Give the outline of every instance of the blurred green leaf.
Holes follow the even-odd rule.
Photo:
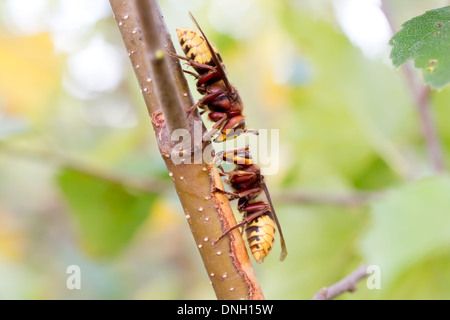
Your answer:
[[[292,91],[291,96],[294,116],[289,113],[283,127],[286,136],[293,140],[301,163],[298,175],[292,179],[303,183],[305,187],[323,189],[323,185],[338,187],[359,186],[366,188],[383,188],[407,173],[409,169],[407,162],[397,146],[417,135],[417,130],[410,97],[400,74],[384,65],[380,61],[367,59],[362,52],[353,46],[345,35],[341,33],[329,22],[314,19],[302,12],[293,11],[287,6],[281,21],[291,34],[292,40],[297,46],[298,53],[305,56],[305,60],[309,61],[313,70],[310,82],[300,88]],[[374,173],[367,171],[376,162],[378,172]],[[369,175],[372,182],[365,185],[361,184],[361,179],[367,179]]]
[[[361,259],[358,255],[354,240],[359,237],[361,228],[365,223],[367,216],[365,209],[357,209],[351,210],[332,207],[311,207],[298,205],[290,206],[285,206],[278,204],[277,210],[285,238],[288,252],[286,260],[281,263],[278,259],[280,250],[279,237],[275,239],[274,250],[261,266],[255,266],[261,285],[265,290],[266,299],[309,299],[322,287],[331,285],[344,277],[361,263]],[[288,273],[288,278],[281,276]]]
[[[401,274],[391,286],[386,298],[393,299],[404,299],[406,296],[409,299],[437,299],[448,300],[449,296],[449,292],[448,283],[450,283],[450,255],[447,247],[444,250],[436,252],[429,258],[419,262]]]
[[[379,157],[373,154],[373,157],[367,158],[362,162],[358,171],[355,170],[353,181],[355,187],[360,190],[380,190],[384,188],[388,185],[395,185],[401,183],[400,179],[391,172],[384,161]]]
[[[111,256],[117,253],[127,245],[138,228],[146,219],[156,196],[142,191],[128,189],[121,184],[115,183],[73,170],[65,169],[58,177],[58,183],[78,224],[83,244],[91,254],[99,256]]]
[[[450,220],[450,176],[428,178],[417,181],[393,191],[383,199],[371,205],[372,223],[367,233],[362,240],[361,245],[363,255],[367,264],[378,264],[381,268],[383,284],[388,284],[406,269],[438,250],[450,246],[450,234],[449,230]]]
[[[389,44],[393,46],[391,56],[393,63],[397,67],[412,59],[416,68],[422,69],[425,82],[430,84],[431,87],[436,88],[442,87],[450,81],[450,6],[428,11],[424,14],[416,17],[403,24],[403,28],[393,36]]]

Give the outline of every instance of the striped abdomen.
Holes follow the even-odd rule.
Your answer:
[[[269,211],[256,218],[247,224],[246,231],[247,238],[249,245],[251,251],[257,263],[263,262],[264,258],[269,254],[271,249],[272,249],[275,238],[275,223],[273,219],[272,215],[270,211]]]
[[[212,55],[206,42],[203,36],[192,30],[186,29],[176,29],[179,41],[180,44],[187,58],[201,64],[209,65],[214,67],[215,65],[213,60]],[[197,68],[193,66],[194,68],[200,75],[208,72],[208,69],[202,68]],[[213,47],[214,51],[216,54],[220,62],[223,60],[217,50]]]

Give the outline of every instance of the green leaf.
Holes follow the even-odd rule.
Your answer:
[[[276,209],[285,235],[288,255],[284,263],[280,263],[279,259],[280,247],[278,233],[276,237],[273,252],[267,257],[262,267],[257,269],[259,282],[267,292],[266,299],[310,299],[320,288],[335,283],[347,275],[361,263],[361,259],[355,253],[354,242],[364,224],[367,217],[363,209],[351,210],[333,207],[311,207],[298,205],[284,206],[279,203]],[[283,280],[282,274],[289,274],[289,280]]]
[[[378,61],[365,58],[361,52],[351,44],[348,38],[327,21],[322,21],[302,12],[287,7],[281,21],[292,36],[292,41],[312,69],[310,82],[290,92],[290,104],[295,108],[293,112],[285,113],[284,122],[271,124],[272,127],[282,128],[283,139],[290,139],[293,145],[291,149],[297,160],[292,162],[292,168],[286,171],[296,183],[300,183],[309,189],[319,188],[323,192],[324,185],[340,188],[354,185],[365,188],[384,188],[408,170],[408,164],[397,149],[396,144],[403,144],[417,133],[416,117],[410,105],[411,100],[401,74]],[[369,169],[375,162],[377,166],[377,172]],[[280,38],[279,34],[274,33],[273,38]],[[367,183],[363,186],[360,179],[364,179]],[[266,32],[265,36],[266,40],[271,33]],[[341,152],[335,152],[338,145]]]
[[[371,207],[372,223],[361,244],[362,251],[366,264],[380,265],[383,283],[388,284],[395,279],[405,270],[412,267],[424,258],[429,257],[450,245],[450,234],[449,230],[450,222],[450,177],[444,176],[435,178],[428,178],[409,184],[391,192],[383,199],[373,203]]]
[[[436,254],[416,264],[411,268],[404,271],[393,284],[390,289],[387,296],[383,297],[384,298],[397,300],[406,298],[411,300],[418,299],[430,299],[447,300],[449,296],[450,292],[448,285],[450,282],[450,259],[450,255],[447,248],[443,248],[443,250],[436,252]]]
[[[390,56],[395,66],[398,67],[407,61],[412,59],[416,68],[422,69],[425,82],[434,88],[440,88],[447,84],[450,80],[450,6],[429,11],[404,23],[401,30],[392,37],[389,44],[393,47]]]
[[[73,170],[65,169],[58,177],[58,183],[68,203],[70,210],[78,224],[82,243],[88,252],[94,255],[105,257],[115,255],[128,244],[137,229],[146,219],[156,196],[145,192],[129,189],[118,183],[114,183],[103,179]]]

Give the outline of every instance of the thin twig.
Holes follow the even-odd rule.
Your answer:
[[[429,87],[415,81],[413,67],[411,63],[406,63],[402,68],[409,88],[416,106],[421,124],[424,137],[432,167],[437,172],[441,172],[445,170],[442,148],[438,137],[429,101],[430,91]],[[392,15],[392,11],[390,6],[386,0],[381,0],[381,8],[386,18],[391,29],[392,34],[394,34],[396,29],[394,20]]]
[[[187,161],[177,164],[172,160],[173,141],[167,123],[172,122],[172,129],[180,126],[177,122],[178,115],[186,117],[184,109],[194,104],[178,60],[167,57],[163,52],[174,82],[171,86],[162,86],[156,82],[165,81],[154,69],[159,67],[147,61],[152,55],[149,50],[156,45],[145,43],[156,41],[156,36],[143,35],[148,31],[142,24],[147,14],[154,18],[155,30],[160,32],[158,46],[173,52],[175,51],[168,31],[156,0],[151,0],[151,5],[140,6],[139,2],[145,2],[150,0],[125,1],[121,0],[109,0],[126,48],[128,52],[147,107],[152,120],[158,146],[173,182],[187,221],[210,281],[218,299],[265,299],[254,272],[243,239],[237,230],[219,243],[213,245],[212,240],[220,236],[224,229],[237,223],[227,197],[220,197],[220,193],[211,193],[211,184],[221,185],[220,177],[216,166],[205,162],[203,157],[194,163]],[[174,110],[160,99],[164,94],[177,95],[184,108]],[[203,125],[197,111],[187,115],[189,129],[194,130],[196,121]],[[206,142],[201,148],[209,147]],[[160,89],[166,92],[159,94]],[[160,114],[162,109],[164,117]]]
[[[356,286],[357,282],[361,280],[367,276],[367,270],[365,265],[361,265],[359,268],[338,282],[328,287],[324,287],[315,294],[312,300],[330,300],[335,298],[341,294],[345,292],[352,292],[356,290]]]
[[[155,0],[150,0],[146,1],[140,0],[134,1],[141,24],[142,32],[147,50],[145,51],[147,55],[147,59],[151,64],[151,71],[157,97],[160,102],[169,133],[172,134],[175,129],[189,129],[187,118],[180,99],[178,95],[173,93],[178,91],[173,75],[169,69],[164,44],[166,40],[162,38],[161,25],[156,22],[160,19],[159,3]]]
[[[132,188],[136,190],[152,193],[157,193],[159,194],[168,189],[169,185],[168,181],[133,177],[127,174],[105,169],[82,160],[52,150],[40,149],[32,149],[20,147],[5,143],[0,143],[0,152],[8,155],[21,157],[33,161],[38,161],[46,165],[55,166],[73,170],[113,183]]]

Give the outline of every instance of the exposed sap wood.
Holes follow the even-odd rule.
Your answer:
[[[249,294],[249,299],[264,299],[264,297],[253,270],[250,259],[246,250],[244,241],[238,229],[234,229],[228,236],[230,240],[230,254],[232,257],[238,271],[245,279],[250,289]],[[215,204],[221,220],[224,231],[237,224],[234,214],[230,206],[229,201],[226,195],[218,192],[212,192],[211,197]],[[209,165],[209,168],[211,176],[211,186],[219,189],[224,190],[224,187],[217,169],[215,165]],[[219,246],[221,241],[215,245]]]

